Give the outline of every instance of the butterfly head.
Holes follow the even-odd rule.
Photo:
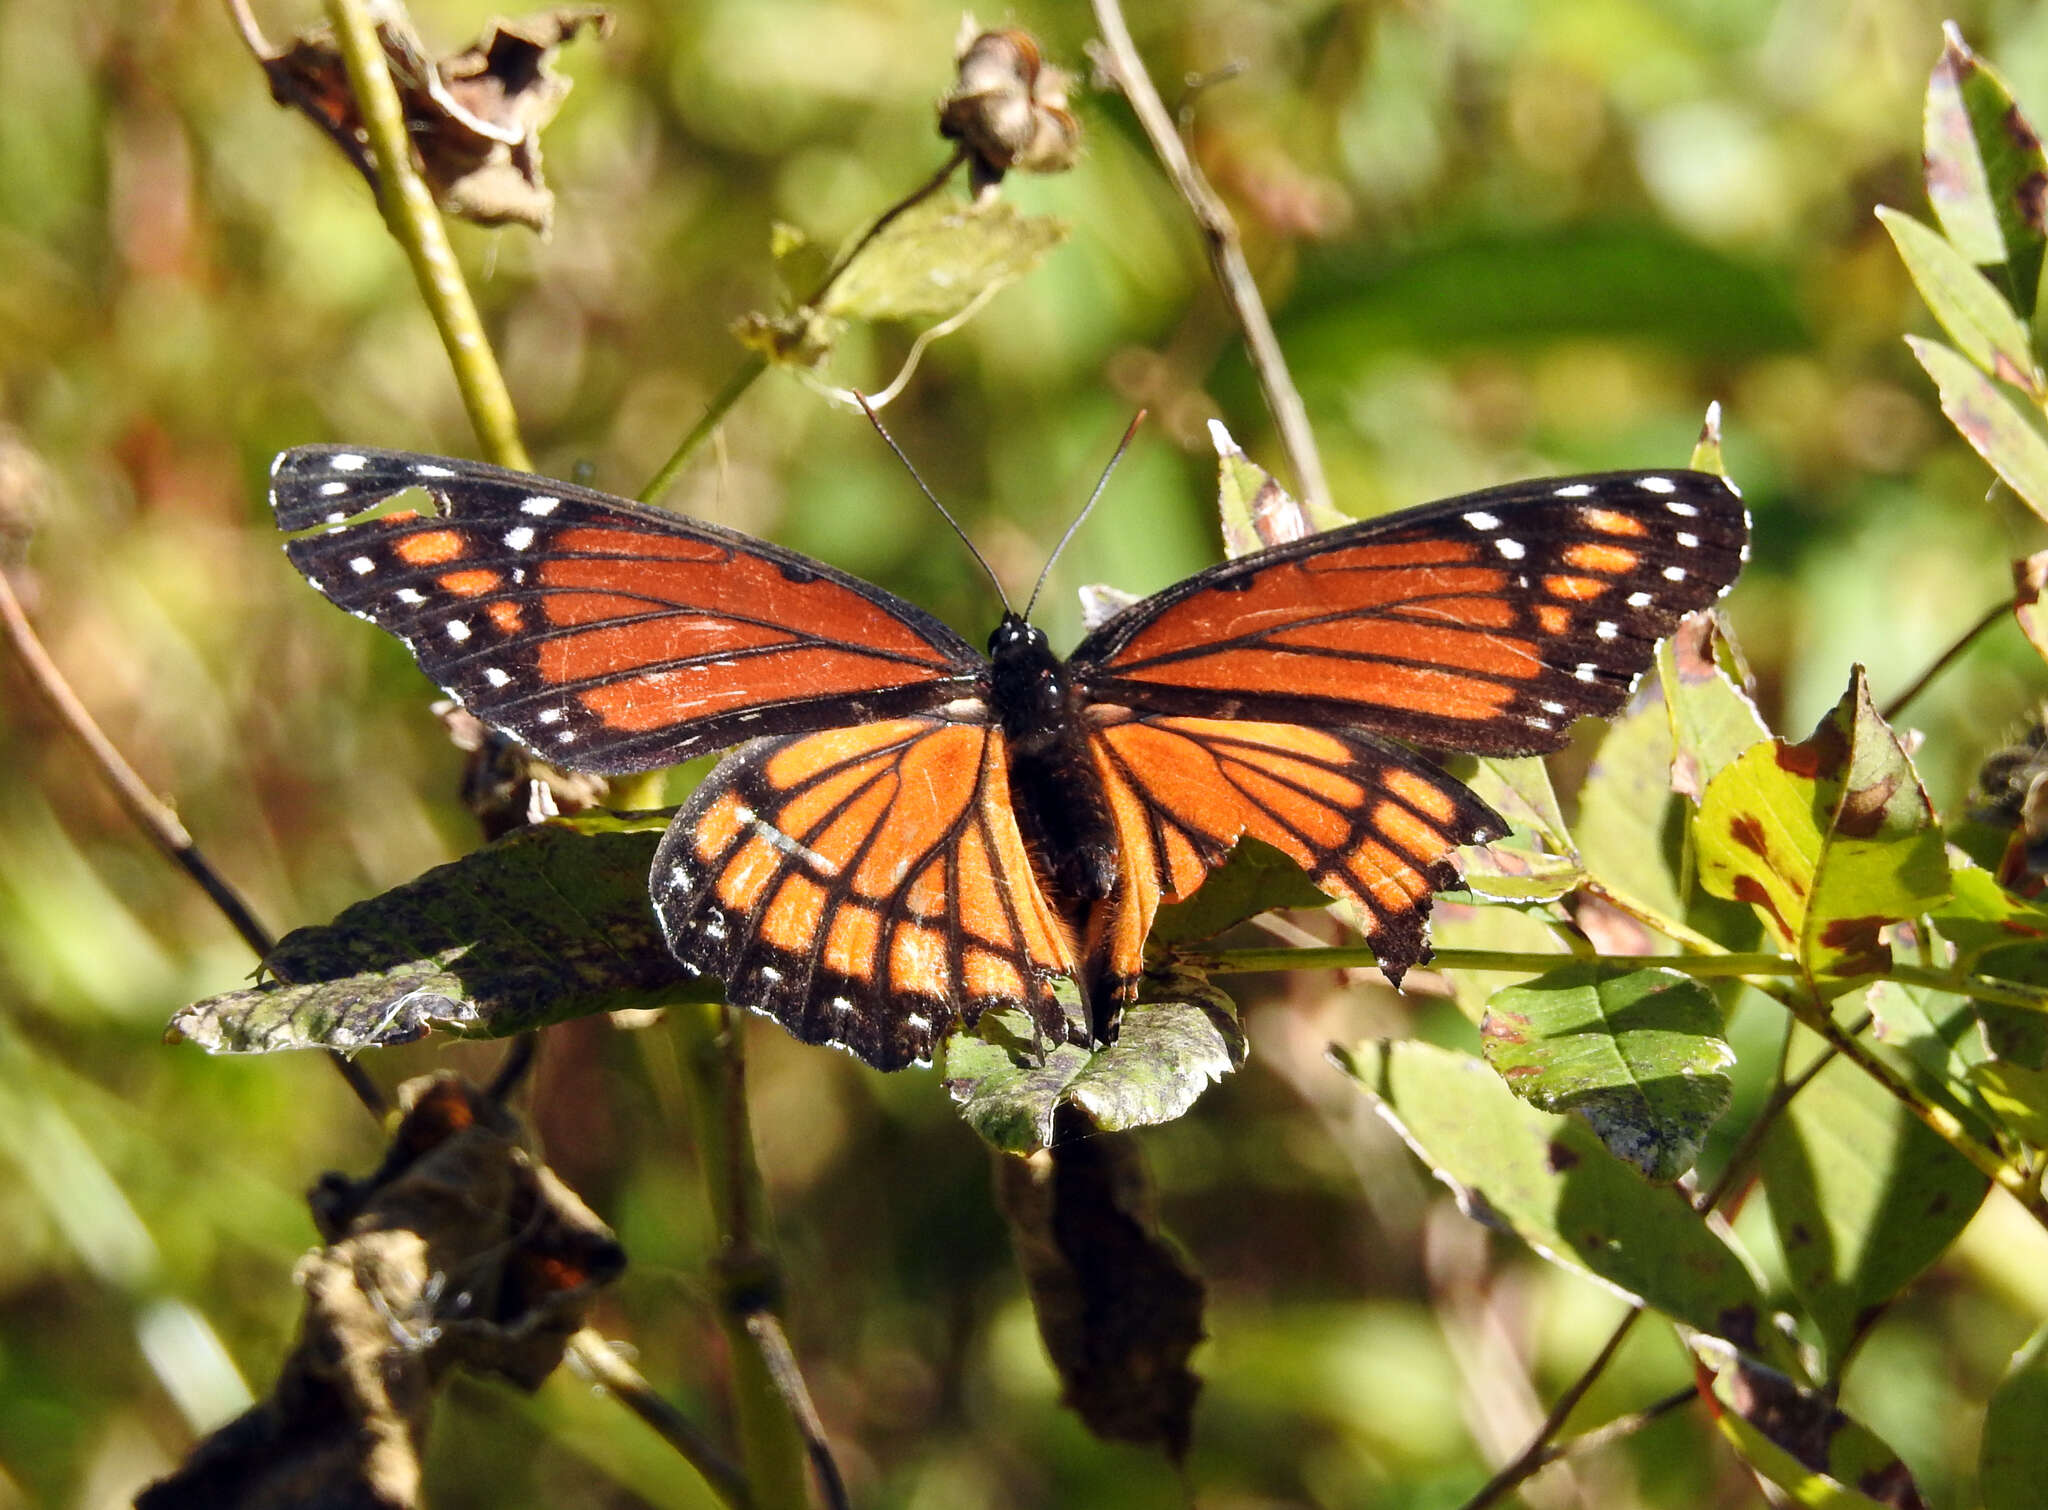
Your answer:
[[[1057,722],[1065,713],[1070,685],[1063,665],[1051,649],[1045,633],[1014,612],[1006,612],[988,642],[992,699],[1008,732],[1015,738],[1026,729],[1044,729]]]

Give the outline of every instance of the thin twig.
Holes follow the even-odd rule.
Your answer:
[[[433,197],[416,170],[402,107],[378,32],[362,0],[325,0],[364,124],[379,180],[378,202],[392,235],[404,249],[449,358],[468,415],[490,461],[515,470],[533,470],[518,431],[516,413]]]
[[[1245,257],[1234,219],[1188,155],[1172,117],[1151,82],[1116,0],[1091,0],[1103,43],[1091,52],[1100,68],[1126,97],[1175,188],[1188,205],[1202,233],[1217,280],[1245,336],[1247,348],[1298,483],[1298,492],[1312,513],[1332,507],[1327,483],[1308,418]]]
[[[38,638],[4,571],[0,569],[0,625],[34,689],[51,713],[84,745],[94,766],[127,814],[164,855],[188,873],[261,961],[272,953],[276,942],[233,886],[211,865],[173,811],[153,793],[97,724]],[[387,1106],[382,1092],[364,1071],[344,1055],[330,1049],[328,1056],[356,1096],[373,1115],[381,1117]]]
[[[1882,709],[1881,716],[1888,722],[1893,721],[1941,675],[1949,669],[1974,643],[1978,638],[1996,626],[2012,612],[2012,602],[2008,600],[1996,604],[1978,621],[1960,636],[1902,692],[1894,698]]]
[[[567,1348],[571,1359],[599,1385],[655,1431],[688,1462],[725,1504],[736,1510],[746,1510],[752,1503],[743,1474],[688,1417],[663,1398],[611,1343],[593,1328],[586,1327],[572,1337]]]
[[[765,1308],[747,1316],[746,1326],[804,1437],[808,1454],[829,1510],[850,1510],[850,1501],[823,1426],[779,1319]]]
[[[767,357],[752,351],[707,405],[706,409],[638,496],[640,502],[655,503],[674,483],[697,448],[714,432],[731,408],[768,366]],[[959,149],[926,181],[881,214],[833,264],[800,308],[813,308],[819,305],[858,254],[897,218],[938,191],[954,176],[965,157],[964,149]]]
[[[1553,1438],[1620,1349],[1645,1309],[1637,1304],[1621,1319],[1597,1355],[1562,1393],[1527,1446],[1516,1458],[1500,1469],[1461,1509],[1485,1510],[1545,1465]]]

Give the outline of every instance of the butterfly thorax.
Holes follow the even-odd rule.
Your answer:
[[[1073,681],[1042,632],[1013,613],[1007,613],[990,638],[990,704],[1005,738],[1011,800],[1026,844],[1046,878],[1053,900],[1076,921],[1089,904],[1110,897],[1118,879],[1116,832],[1078,713]]]

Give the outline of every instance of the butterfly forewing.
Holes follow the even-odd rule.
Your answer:
[[[674,953],[690,969],[724,978],[731,1000],[771,1014],[804,1041],[838,1043],[880,1069],[926,1060],[945,1033],[995,1007],[1023,1007],[1047,1034],[1065,1031],[1048,978],[1073,970],[1072,947],[1034,877],[1010,802],[1001,733],[985,725],[906,717],[793,738],[758,741],[717,767],[678,816],[657,854],[652,875],[654,905]]]
[[[284,530],[326,529],[289,543],[289,557],[330,599],[403,638],[426,672],[480,716],[563,764],[602,773],[651,769],[754,737],[934,710],[975,691],[986,662],[959,636],[928,614],[860,580],[741,534],[533,476],[444,458],[357,449],[306,447],[286,453],[275,467],[272,502]],[[438,510],[359,514],[409,488],[425,489]]]
[[[1516,484],[1320,534],[1212,568],[1137,604],[1088,637],[1072,658],[1077,679],[1094,701],[1148,710],[1362,727],[1437,748],[1496,755],[1536,753],[1560,747],[1574,717],[1613,712],[1681,615],[1711,603],[1735,578],[1747,553],[1747,516],[1733,488],[1711,474],[1676,471],[1603,474]]]

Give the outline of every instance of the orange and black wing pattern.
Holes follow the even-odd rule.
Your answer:
[[[891,1069],[930,1059],[935,1042],[994,1007],[1023,1007],[1048,1037],[1065,1037],[1064,1016],[1048,982],[1074,970],[1074,944],[1038,886],[1011,806],[1001,731],[981,723],[910,717],[751,744],[716,767],[676,818],[657,853],[651,876],[654,905],[673,953],[689,970],[725,979],[730,1000],[774,1016],[804,1041],[838,1044],[876,1068]]]
[[[1433,748],[1491,755],[1534,754],[1559,748],[1574,717],[1613,713],[1681,615],[1710,604],[1733,583],[1747,554],[1747,515],[1733,487],[1711,473],[1669,471],[1604,473],[1514,484],[1307,537],[1206,570],[1127,609],[1088,637],[1070,660],[1076,680],[1092,702],[1136,711],[1370,730]]]
[[[309,532],[286,544],[289,557],[328,598],[403,639],[428,674],[477,715],[565,766],[607,774],[650,770],[746,740],[938,710],[979,694],[987,662],[940,621],[889,593],[807,558],[733,531],[535,476],[452,459],[359,448],[312,446],[285,452],[274,467],[271,502],[282,530]],[[433,512],[375,507],[414,488],[431,498]]]
[[[1090,742],[1118,835],[1123,886],[1115,904],[1101,914],[1102,937],[1087,941],[1095,977],[1126,1002],[1135,992],[1145,938],[1159,903],[1188,897],[1242,836],[1257,838],[1288,855],[1323,892],[1355,902],[1370,923],[1367,937],[1383,970],[1397,983],[1406,969],[1428,958],[1424,926],[1433,892],[1459,882],[1450,851],[1505,836],[1507,825],[1462,784],[1413,755],[1367,733],[1283,723],[1170,716],[1135,717],[1098,709]]]

